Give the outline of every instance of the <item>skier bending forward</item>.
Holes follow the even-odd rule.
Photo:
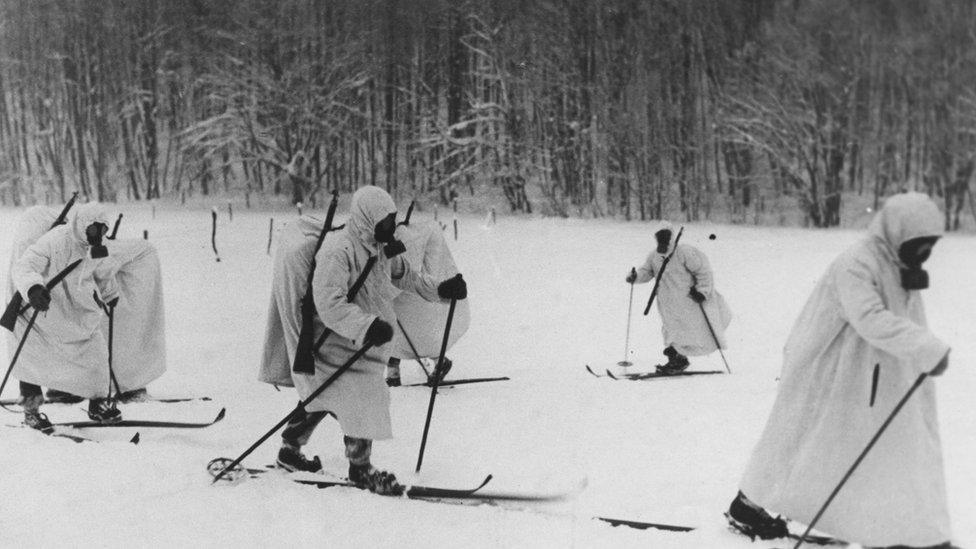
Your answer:
[[[102,240],[108,229],[108,220],[104,207],[97,203],[89,203],[77,207],[69,213],[68,223],[52,229],[27,248],[11,267],[11,276],[14,286],[39,314],[31,334],[27,337],[13,375],[20,380],[26,425],[46,433],[53,433],[53,425],[39,409],[44,400],[40,386],[46,386],[90,399],[88,414],[90,419],[103,423],[116,423],[122,419],[115,400],[110,397],[110,377],[107,342],[100,328],[104,314],[96,299],[113,307],[118,303],[119,287],[114,275],[107,271],[107,252],[93,253],[97,249],[105,250]],[[13,337],[7,342],[12,353],[18,340],[22,339],[28,324],[28,313],[18,317]],[[62,282],[49,291],[44,283],[76,260],[82,261]]]
[[[663,353],[668,359],[666,364],[657,368],[659,372],[669,374],[679,373],[689,366],[688,356],[701,356],[717,351],[716,337],[722,349],[726,348],[724,333],[730,322],[731,315],[723,297],[714,287],[713,274],[706,255],[695,247],[675,242],[676,235],[670,223],[663,221],[654,235],[657,243],[656,249],[650,253],[642,266],[628,275],[626,279],[628,283],[645,283],[660,275],[657,298],[658,308],[662,318],[662,329],[665,347]],[[666,257],[674,252],[662,276],[661,268]],[[709,328],[708,321],[715,334],[714,338]]]
[[[319,316],[315,319],[315,339],[328,328],[331,332],[315,355],[315,373],[308,375],[290,371],[301,328],[299,305],[321,223],[305,218],[286,228],[275,255],[272,294],[260,381],[295,387],[304,400],[359,349],[368,342],[376,345],[290,421],[283,432],[277,463],[287,470],[320,471],[319,457],[309,460],[301,451],[319,422],[329,414],[337,418],[344,436],[345,454],[349,461],[349,478],[355,485],[382,494],[399,495],[403,489],[392,473],[379,470],[370,463],[372,441],[392,438],[390,400],[384,374],[389,355],[388,342],[393,338],[393,300],[400,289],[409,289],[429,300],[466,298],[467,288],[462,278],[452,278],[438,284],[426,274],[416,272],[399,256],[387,258],[382,245],[395,242],[396,207],[391,197],[379,187],[365,186],[353,195],[349,218],[343,230],[328,235],[316,257],[312,296]],[[347,299],[360,278],[362,284],[351,300]]]
[[[829,266],[798,317],[784,349],[784,361],[776,401],[728,513],[731,524],[750,536],[768,539],[786,536],[786,522],[772,516],[764,509],[773,509],[807,525],[920,374],[940,375],[948,365],[949,346],[934,336],[927,327],[920,290],[928,287],[928,276],[921,267],[942,232],[942,215],[926,194],[910,193],[891,196],[872,222],[867,237],[844,252]],[[920,385],[828,507],[815,527],[847,541],[868,547],[913,548],[951,548],[946,491],[936,409],[935,385],[931,382]]]
[[[166,370],[166,350],[162,276],[159,255],[153,243],[140,239],[110,239],[106,237],[102,241],[109,256],[90,262],[98,268],[92,273],[97,280],[114,280],[120,299],[113,313],[114,319],[113,329],[112,389],[121,391],[114,397],[121,403],[151,400],[146,389],[147,384],[159,378]],[[57,220],[60,208],[34,206],[25,211],[15,225],[10,260],[10,276],[7,290],[11,297],[16,290],[12,275],[14,267],[27,250],[49,231]],[[68,403],[81,402],[84,397],[49,386],[47,393],[47,400]],[[25,406],[29,411],[39,400],[38,385],[21,382]],[[104,339],[108,339],[110,326],[107,314],[102,316],[99,330]],[[35,428],[39,425],[48,433],[42,415],[33,414],[26,420]],[[46,313],[38,317],[39,322],[49,322],[55,313]],[[59,347],[43,354],[49,358],[64,352]],[[18,341],[12,337],[8,341],[8,349],[13,353]],[[24,367],[29,369],[30,358],[23,358]],[[52,366],[54,372],[61,371],[61,363]],[[56,289],[51,291],[53,300],[59,294]],[[53,373],[46,378],[58,377]],[[69,286],[67,294],[73,293]]]

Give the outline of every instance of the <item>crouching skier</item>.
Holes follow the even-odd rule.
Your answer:
[[[400,368],[401,358],[421,360],[428,358],[438,359],[442,341],[443,331],[450,306],[444,302],[431,303],[412,291],[402,291],[392,303],[397,316],[387,373],[387,384],[392,387],[401,385]],[[438,223],[409,223],[410,213],[408,209],[406,220],[398,225],[397,237],[406,247],[403,257],[416,270],[421,270],[438,279],[446,279],[456,275],[459,271]],[[470,308],[467,301],[457,303],[448,342],[448,350],[466,333],[470,325]],[[440,370],[427,372],[429,385],[440,383],[447,375],[454,363],[445,356]]]
[[[384,495],[398,495],[404,490],[393,474],[376,468],[370,462],[372,441],[392,438],[389,390],[383,377],[389,354],[388,344],[393,336],[393,300],[400,289],[408,289],[432,301],[439,299],[465,299],[467,290],[463,279],[452,278],[438,284],[430,276],[415,271],[397,254],[404,248],[395,238],[396,208],[391,196],[378,187],[365,186],[354,194],[348,219],[343,229],[326,236],[316,257],[312,289],[317,315],[314,319],[315,339],[328,332],[323,345],[315,350],[313,374],[294,373],[291,367],[298,345],[301,323],[300,301],[305,290],[306,277],[322,224],[305,217],[284,230],[275,254],[272,293],[260,380],[269,383],[295,387],[304,400],[367,342],[375,346],[290,421],[282,433],[282,443],[276,463],[287,470],[318,471],[322,467],[318,457],[310,460],[300,451],[324,417],[331,415],[339,421],[349,465],[349,480],[359,487]]]
[[[655,232],[656,248],[650,253],[642,266],[625,277],[628,283],[644,283],[659,277],[657,301],[662,320],[662,329],[665,348],[663,353],[668,359],[667,363],[657,368],[659,372],[667,374],[680,373],[689,366],[688,356],[701,356],[717,351],[716,337],[722,349],[726,348],[724,333],[731,320],[731,314],[723,297],[714,287],[714,276],[708,260],[704,253],[692,246],[677,243],[672,224],[663,222]],[[709,328],[709,322],[716,333],[714,338]],[[670,255],[666,269],[661,269]]]
[[[103,207],[95,202],[76,207],[69,215],[67,223],[52,229],[27,248],[11,267],[11,279],[15,287],[39,313],[12,374],[20,381],[26,425],[46,433],[52,432],[53,428],[46,416],[39,411],[44,399],[40,386],[53,388],[90,399],[88,414],[93,421],[112,423],[121,421],[122,417],[114,399],[110,397],[110,378],[107,342],[100,328],[104,314],[98,301],[114,306],[118,301],[118,290],[114,277],[104,272],[100,265],[108,253],[102,241],[108,229],[108,220]],[[49,292],[45,282],[77,260],[82,262]],[[26,315],[19,315],[14,326],[12,351],[23,336],[28,324]]]
[[[120,392],[118,401],[125,402],[150,400],[145,385],[161,376],[166,370],[165,321],[162,293],[162,280],[159,256],[153,244],[141,239],[113,239],[109,237],[103,241],[109,255],[99,261],[96,275],[104,280],[110,277],[115,280],[120,299],[114,311],[114,345],[112,369]],[[9,271],[31,245],[51,229],[65,223],[57,209],[44,206],[35,206],[26,210],[15,225]],[[83,397],[49,387],[46,393],[46,401],[69,403],[82,402]],[[104,338],[109,337],[109,315],[103,315],[100,328]],[[11,296],[16,290],[10,275],[7,290]],[[70,210],[70,202],[61,215],[66,216]]]

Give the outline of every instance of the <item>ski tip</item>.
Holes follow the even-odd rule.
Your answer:
[[[493,479],[493,475],[489,473],[477,488],[475,488],[475,491],[479,490],[485,486]]]
[[[608,368],[607,370],[605,370],[608,377],[615,380],[618,379]]]
[[[226,408],[224,406],[219,412],[213,422],[214,423],[221,421],[225,416],[226,412]]]
[[[140,441],[140,434],[141,433],[137,432],[135,434],[129,441],[131,444],[138,445]]]

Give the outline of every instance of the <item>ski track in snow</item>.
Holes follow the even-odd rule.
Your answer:
[[[534,491],[571,486],[585,476],[589,486],[576,498],[556,503],[464,506],[388,499],[349,489],[316,490],[271,476],[232,486],[210,487],[205,465],[213,456],[235,457],[292,409],[298,396],[256,381],[269,294],[271,258],[266,255],[268,218],[274,216],[276,233],[295,213],[238,210],[231,223],[222,209],[216,238],[222,261],[216,263],[210,244],[210,210],[159,206],[155,221],[145,204],[124,205],[119,238],[140,238],[145,228],[161,253],[164,274],[169,370],[148,389],[157,396],[210,395],[214,402],[121,405],[126,419],[206,420],[226,405],[227,419],[203,431],[141,429],[141,444],[128,444],[132,429],[103,429],[84,432],[102,444],[78,443],[7,427],[0,436],[0,547],[30,541],[37,546],[277,547],[302,544],[335,547],[551,547],[762,548],[788,545],[783,542],[753,542],[729,533],[722,517],[774,399],[782,346],[797,314],[829,261],[862,235],[860,231],[763,228],[702,223],[687,225],[683,241],[706,252],[734,315],[726,355],[734,374],[645,382],[598,380],[584,371],[584,363],[601,372],[623,358],[628,291],[624,276],[651,251],[653,223],[506,217],[486,228],[483,216],[460,216],[460,241],[447,240],[469,285],[472,313],[471,331],[450,351],[456,377],[510,376],[513,380],[440,389],[421,475],[413,475],[429,396],[427,387],[393,389],[394,440],[375,442],[373,463],[396,472],[403,482],[464,487],[493,472],[490,488]],[[932,330],[953,345],[949,371],[938,383],[940,419],[956,543],[976,547],[976,409],[971,402],[976,386],[976,284],[976,236],[951,234],[939,243],[928,266],[934,284],[924,297]],[[659,313],[640,315],[651,289],[650,284],[635,287],[630,356],[638,369],[662,362]],[[321,456],[327,470],[345,474],[339,429],[329,420],[319,428],[306,450]],[[614,527],[590,518],[594,515],[699,527],[690,534]],[[0,208],[0,258],[8,258],[11,228],[19,211]],[[43,408],[53,421],[84,419],[84,404]],[[244,462],[256,466],[273,462],[279,437],[275,435]],[[694,369],[725,369],[717,355],[692,360]],[[422,380],[414,362],[403,361],[404,383]],[[20,417],[0,411],[4,423],[18,423]],[[431,220],[430,213],[415,211],[413,220]],[[13,381],[3,396],[16,395]]]

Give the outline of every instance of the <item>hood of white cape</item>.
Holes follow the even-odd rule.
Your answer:
[[[657,242],[656,234],[663,230],[667,230],[671,232],[671,235],[667,250],[664,255],[670,254],[673,250],[677,236],[677,232],[671,222],[666,220],[661,220],[653,230],[652,234],[655,250],[656,252]]]
[[[364,186],[356,191],[352,198],[347,224],[352,234],[368,248],[375,249],[378,244],[375,239],[374,233],[376,224],[392,213],[396,213],[397,209],[392,197],[384,190],[375,186]]]
[[[898,251],[902,244],[909,240],[922,237],[943,236],[943,217],[935,203],[925,194],[913,192],[894,195],[887,199],[882,209],[876,214],[869,227],[869,235],[882,249],[891,261],[899,264]]]
[[[70,228],[73,237],[81,243],[87,245],[86,230],[89,225],[96,222],[100,222],[109,227],[110,223],[108,219],[107,209],[101,204],[97,202],[91,202],[81,205],[77,205],[69,211],[67,224]]]

